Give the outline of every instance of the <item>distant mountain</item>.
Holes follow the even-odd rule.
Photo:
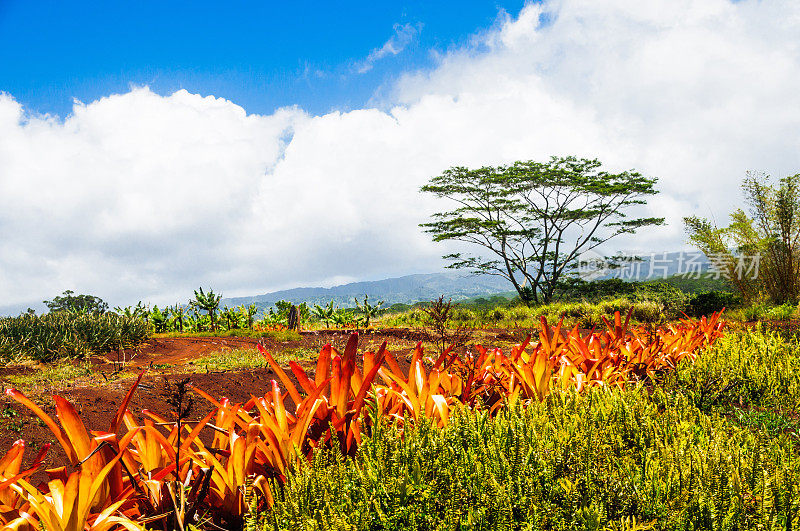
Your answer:
[[[234,306],[255,304],[261,310],[271,307],[279,300],[286,300],[295,304],[306,303],[323,305],[332,300],[339,306],[353,306],[355,297],[362,299],[367,294],[371,301],[383,300],[387,306],[397,303],[412,304],[416,302],[433,300],[443,295],[455,301],[509,292],[510,284],[504,278],[488,275],[477,276],[455,272],[441,273],[418,274],[376,281],[358,282],[327,288],[316,287],[296,288],[253,296],[222,299],[221,306]]]
[[[447,272],[443,273],[419,274],[368,282],[356,282],[328,288],[314,287],[296,288],[253,296],[222,299],[221,306],[234,306],[256,304],[260,311],[270,307],[280,299],[294,303],[325,304],[332,300],[340,307],[353,306],[355,297],[363,298],[366,293],[372,301],[383,300],[387,306],[397,303],[410,304],[423,301],[429,301],[443,295],[456,301],[507,293],[512,289],[511,284],[503,278],[489,275],[472,275],[462,272]],[[669,252],[639,255],[640,261],[630,262],[618,269],[606,270],[593,278],[597,279],[617,277],[626,280],[658,280],[689,271],[694,265],[706,273],[710,264],[706,257],[698,253]]]

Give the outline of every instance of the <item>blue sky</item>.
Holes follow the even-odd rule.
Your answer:
[[[71,111],[73,98],[87,103],[109,94],[126,92],[131,85],[147,85],[158,94],[169,94],[181,88],[197,94],[225,97],[254,113],[268,113],[280,106],[297,105],[312,113],[359,108],[402,72],[432,66],[432,55],[463,45],[474,33],[494,25],[501,9],[514,17],[523,5],[523,1],[487,2],[243,2],[180,1],[88,2],[0,0],[0,90],[10,94],[32,112],[65,115]],[[369,71],[360,74],[358,68],[373,50],[382,47],[398,30],[410,37],[400,53],[377,60]]]

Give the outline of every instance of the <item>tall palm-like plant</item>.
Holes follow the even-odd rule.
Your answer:
[[[316,304],[314,306],[311,312],[315,317],[322,321],[326,323],[326,328],[330,328],[330,322],[334,320],[334,316],[336,312],[336,308],[334,306],[334,302],[332,299],[326,306],[322,307]]]
[[[171,307],[171,312],[174,317],[174,321],[175,327],[180,333],[184,333],[184,317],[185,309],[181,305],[177,304],[172,308]]]
[[[362,304],[356,297],[354,300],[358,310],[363,316],[364,327],[368,328],[370,324],[370,319],[379,315],[383,311],[382,307],[385,301],[379,301],[375,304],[370,304],[368,300],[368,295],[365,296]]]
[[[217,331],[216,317],[216,313],[219,308],[220,302],[222,298],[222,294],[214,294],[213,290],[209,289],[208,293],[205,293],[201,286],[199,289],[194,291],[195,299],[189,303],[199,309],[206,311],[210,319],[212,331]]]
[[[246,307],[243,305],[242,307],[247,316],[247,327],[252,330],[254,325],[254,315],[258,312],[258,308],[256,304],[252,304]]]

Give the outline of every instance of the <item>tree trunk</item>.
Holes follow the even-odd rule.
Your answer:
[[[287,319],[287,326],[289,330],[296,331],[299,326],[299,313],[298,308],[294,305],[292,305],[289,311]]]

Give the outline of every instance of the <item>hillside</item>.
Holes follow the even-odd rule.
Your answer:
[[[500,277],[484,275],[478,276],[455,272],[445,273],[418,274],[382,280],[350,283],[329,288],[313,287],[296,288],[253,296],[222,299],[222,306],[234,306],[255,304],[260,310],[272,306],[276,301],[285,300],[298,304],[304,302],[311,304],[325,304],[332,300],[339,306],[353,306],[353,299],[357,297],[362,298],[367,295],[373,300],[384,300],[387,306],[396,303],[412,304],[416,302],[431,300],[443,295],[459,300],[508,292],[510,284]]]

